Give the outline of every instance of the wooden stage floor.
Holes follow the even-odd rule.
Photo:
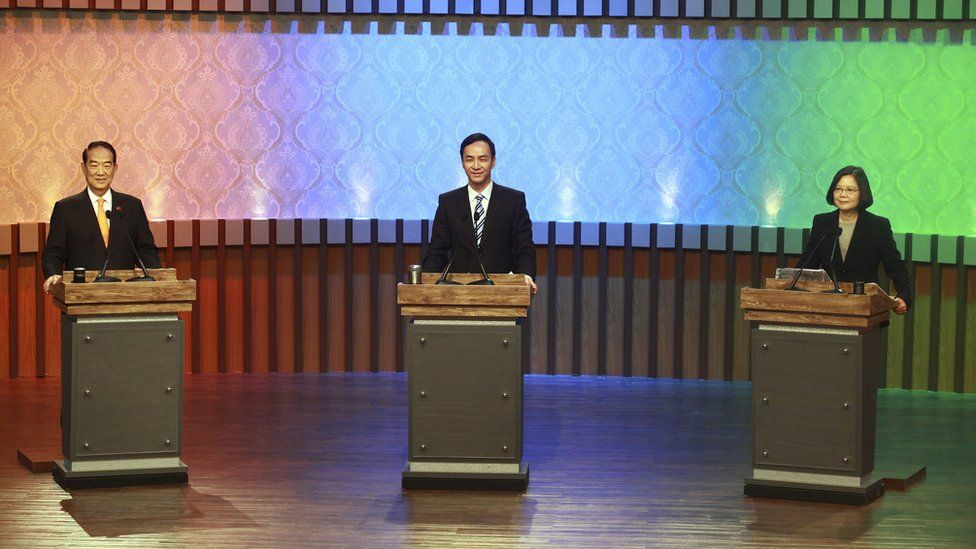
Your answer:
[[[0,381],[0,547],[205,547],[396,547],[401,546],[504,547],[767,546],[976,547],[976,396],[883,390],[879,395],[878,469],[885,472],[926,464],[929,477],[906,492],[892,492],[866,507],[743,498],[741,480],[750,473],[750,385],[733,383],[610,378],[526,377],[525,456],[531,467],[531,482],[525,494],[433,491],[401,492],[400,474],[406,460],[406,377],[401,374],[350,374],[342,375],[186,376],[183,460],[189,465],[190,485],[64,492],[48,474],[32,474],[16,462],[16,449],[26,448],[35,455],[57,451],[58,378]]]

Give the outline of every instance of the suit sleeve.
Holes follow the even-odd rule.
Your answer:
[[[815,216],[812,222],[810,235],[801,256],[797,262],[796,267],[804,266],[804,268],[815,269],[823,267],[821,259],[817,249],[817,245],[824,233],[824,228],[823,224],[818,222],[818,216]]]
[[[535,279],[536,275],[536,252],[532,234],[532,223],[528,212],[524,193],[520,192],[513,217],[512,236],[512,244],[515,261],[515,267],[514,272],[526,274]]]
[[[448,255],[451,247],[450,240],[450,226],[447,217],[447,208],[444,204],[444,200],[441,196],[434,218],[432,235],[422,262],[422,270],[425,272],[439,272],[443,270],[449,260]]]
[[[62,274],[66,260],[67,240],[67,230],[64,218],[63,205],[59,202],[54,205],[50,221],[49,231],[42,256],[42,267],[45,278],[49,277],[56,274]]]
[[[158,254],[158,250],[155,244],[153,235],[150,229],[148,219],[141,200],[137,199],[138,209],[138,222],[134,237],[135,243],[140,257],[147,268],[161,268],[161,263]]]
[[[911,284],[906,266],[895,243],[889,219],[881,218],[881,225],[878,237],[878,250],[885,273],[889,279],[893,281],[896,290],[897,296],[903,299],[908,307],[911,307],[912,299]]]

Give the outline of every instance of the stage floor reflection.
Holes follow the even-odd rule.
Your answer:
[[[877,470],[893,472],[919,463],[928,466],[928,478],[905,492],[892,492],[866,507],[743,498],[742,479],[750,474],[751,444],[750,384],[614,378],[525,377],[525,457],[533,471],[526,493],[401,491],[399,478],[406,459],[406,375],[400,374],[186,376],[183,459],[189,466],[190,485],[64,492],[47,473],[32,474],[16,462],[18,447],[57,457],[60,384],[58,378],[0,380],[0,547],[99,545],[142,547],[149,545],[281,547],[512,546],[610,547],[675,546],[967,546],[976,540],[976,396],[890,390],[879,391]]]

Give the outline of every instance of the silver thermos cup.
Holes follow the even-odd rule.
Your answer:
[[[421,284],[421,277],[422,269],[421,265],[408,265],[408,273],[407,284]]]

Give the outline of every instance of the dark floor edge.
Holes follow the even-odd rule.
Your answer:
[[[56,483],[67,491],[100,488],[112,488],[132,486],[179,484],[188,484],[188,473],[184,472],[176,473],[168,473],[125,475],[115,475],[67,478],[59,467],[53,467],[52,475]]]
[[[926,478],[927,472],[926,466],[922,466],[916,470],[914,466],[910,470],[914,471],[906,477],[883,476],[882,479],[885,485],[886,489],[898,491],[903,491],[908,489],[917,484]]]
[[[862,492],[856,491],[804,488],[796,486],[777,486],[747,483],[744,486],[744,495],[748,497],[754,497],[792,500],[864,506],[872,502],[883,495],[885,491],[885,485],[880,479]]]
[[[17,449],[17,458],[19,463],[32,473],[44,473],[53,471],[54,459],[47,457],[39,459],[31,457],[31,454],[35,455],[44,455],[44,452],[34,452],[30,450]]]

